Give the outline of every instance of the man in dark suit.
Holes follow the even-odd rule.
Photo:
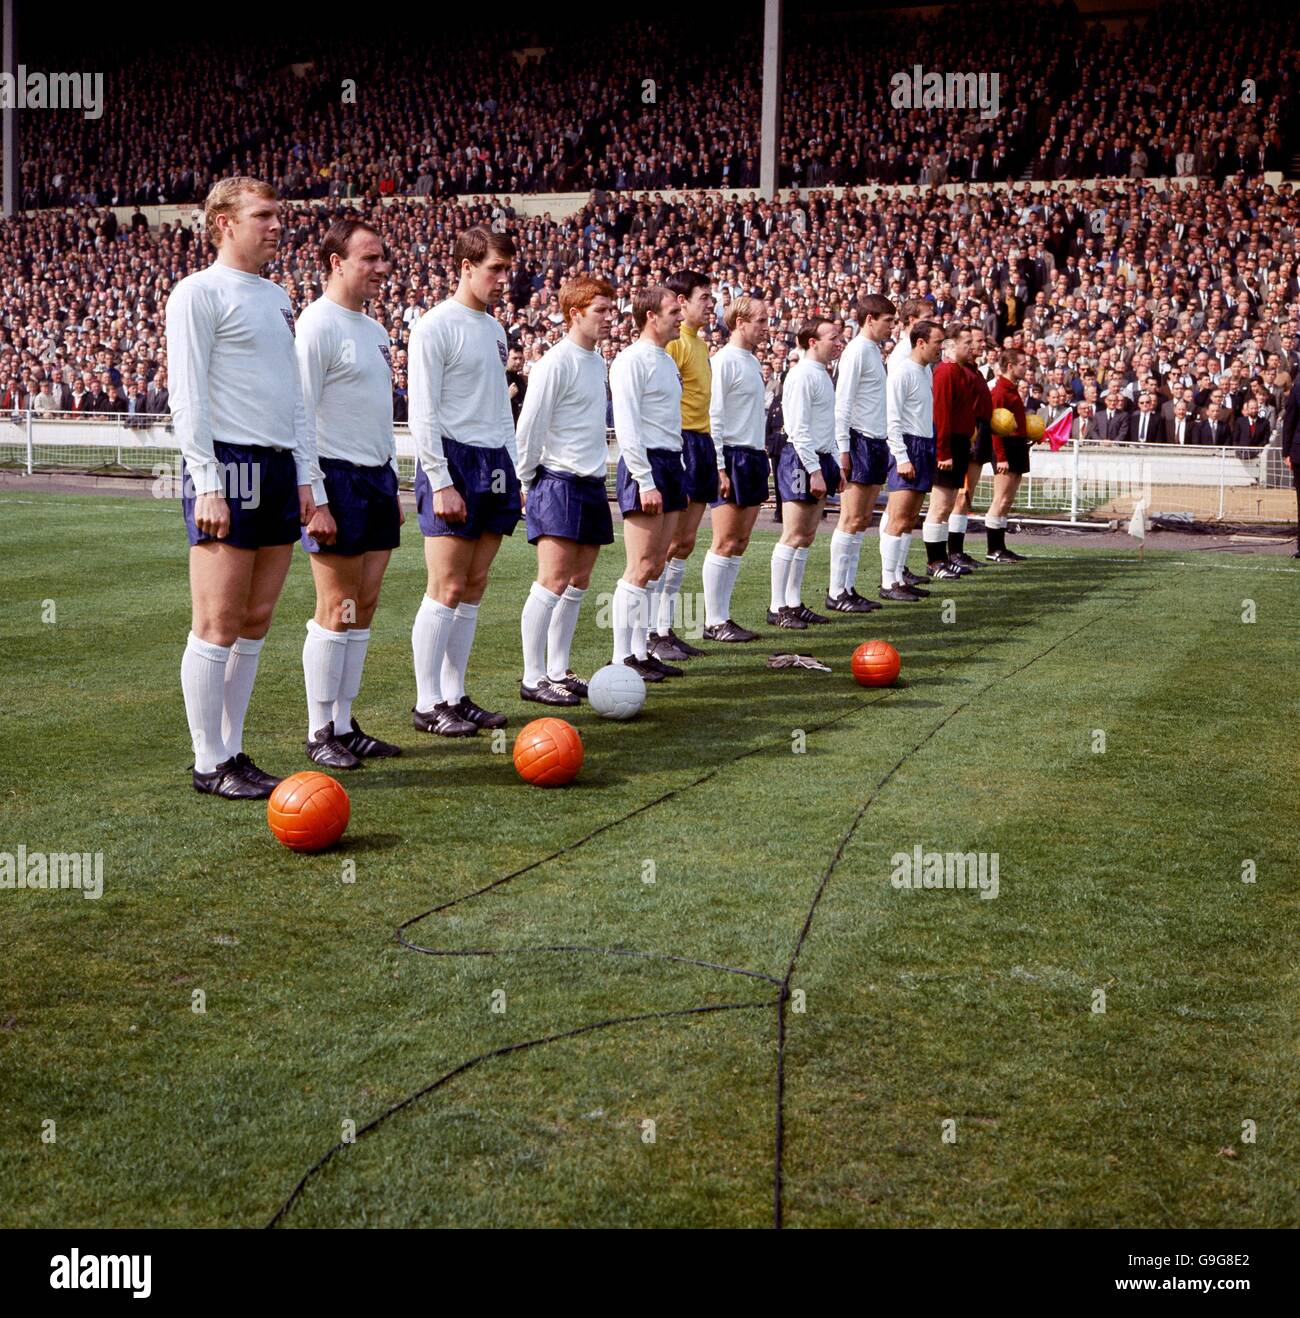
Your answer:
[[[1207,417],[1201,424],[1201,432],[1197,442],[1204,445],[1227,447],[1233,443],[1233,427],[1226,409],[1221,403],[1213,403],[1209,406]]]
[[[146,399],[146,411],[153,416],[169,413],[169,393],[165,381],[165,373],[160,370],[156,375],[147,392]]]
[[[1144,393],[1139,397],[1138,412],[1129,414],[1130,430],[1129,438],[1132,443],[1165,443],[1167,438],[1163,418],[1155,409],[1155,396],[1150,393]]]
[[[1293,384],[1284,404],[1281,449],[1285,465],[1291,471],[1297,498],[1297,550],[1292,556],[1300,559],[1300,377]]]
[[[523,356],[521,349],[512,348],[508,354],[506,376],[511,408],[516,423],[522,408],[527,388],[527,379],[522,370]]]
[[[1245,402],[1242,415],[1237,418],[1234,425],[1234,442],[1241,446],[1243,451],[1239,456],[1252,457],[1257,455],[1257,450],[1267,445],[1271,436],[1271,428],[1266,420],[1259,417],[1259,407],[1258,400],[1252,396]]]
[[[1187,403],[1180,399],[1174,406],[1174,415],[1167,432],[1168,442],[1180,445],[1200,443],[1200,423],[1195,420]]]
[[[1086,433],[1086,441],[1110,443],[1127,441],[1129,437],[1129,417],[1123,408],[1118,390],[1113,389],[1108,393],[1103,405],[1099,405]]]

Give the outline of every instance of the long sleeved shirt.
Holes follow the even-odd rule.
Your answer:
[[[934,370],[932,376],[933,402],[933,419],[936,441],[936,458],[942,461],[951,460],[950,438],[954,436],[970,436],[975,426],[975,399],[966,370],[956,362],[941,362]]]
[[[681,428],[709,434],[710,418],[711,378],[709,350],[699,330],[691,330],[683,323],[678,337],[667,344],[665,350],[678,368],[682,381]]]
[[[1017,388],[1009,379],[1000,375],[995,382],[991,391],[994,408],[1004,408],[1012,412],[1016,423],[1015,437],[1027,438],[1026,413],[1024,405]],[[994,431],[994,450],[998,461],[1004,461],[1004,457],[998,454],[1000,437]]]
[[[992,395],[989,384],[981,370],[972,366],[964,368],[972,389],[975,401],[974,408],[976,420],[988,423],[991,419],[993,408]],[[1005,448],[1002,439],[989,428],[995,463],[1003,463],[1006,459]]]
[[[316,503],[324,503],[325,493],[305,412],[295,352],[295,324],[287,295],[280,286],[258,276],[218,263],[179,281],[169,296],[165,310],[171,410],[178,444],[197,494],[224,493],[224,477],[213,446],[218,442],[293,451],[298,485],[311,485]]]
[[[886,374],[879,346],[864,334],[859,333],[846,345],[839,362],[835,391],[836,444],[840,453],[850,452],[850,428],[872,438],[884,437],[887,427],[887,413],[885,392]]]
[[[985,378],[977,368],[970,366],[963,368],[970,382],[974,401],[974,412],[977,420],[989,421],[993,408],[989,386]]]
[[[825,366],[806,355],[787,373],[783,391],[783,405],[786,433],[804,469],[810,474],[820,473],[820,455],[835,452],[835,396],[834,387]]]
[[[762,450],[765,446],[766,419],[765,388],[761,368],[755,354],[732,342],[711,357],[712,385],[709,415],[709,429],[714,441],[719,471],[724,468],[724,445]]]
[[[909,462],[904,436],[911,435],[926,438],[933,436],[933,393],[929,368],[916,363],[909,355],[887,378],[887,442],[896,462]]]
[[[298,318],[296,347],[308,427],[313,431],[318,456],[344,460],[372,468],[388,463],[397,471],[392,394],[391,354],[387,330],[363,312],[352,312],[325,295],[311,303]]]
[[[677,368],[666,352],[646,337],[642,337],[616,357],[609,371],[615,431],[623,460],[643,495],[656,489],[646,453],[652,448],[681,453],[682,441],[680,418],[682,384]]]
[[[532,368],[516,431],[516,466],[520,481],[527,486],[534,479],[538,465],[582,476],[604,476],[607,463],[605,415],[607,366],[601,352],[584,349],[567,337],[550,348]]]
[[[514,425],[505,374],[507,343],[504,329],[490,313],[476,311],[449,297],[426,313],[416,324],[409,339],[409,425],[421,467],[435,492],[451,484],[443,442],[444,437],[476,448],[506,447],[513,453],[515,445]]]

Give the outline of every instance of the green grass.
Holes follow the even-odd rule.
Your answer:
[[[480,1062],[333,1156],[286,1215],[285,1225],[770,1225],[772,1218],[778,988],[822,879],[830,872],[793,972],[785,1017],[784,1208],[786,1225],[1296,1226],[1297,885],[1294,842],[1296,577],[1276,558],[1054,552],[952,586],[956,620],[941,622],[941,598],[799,635],[835,672],[767,671],[768,639],[693,662],[689,677],[652,690],[641,720],[618,726],[577,710],[587,761],[576,785],[551,793],[524,786],[487,736],[454,743],[412,733],[409,632],[424,576],[413,525],[387,579],[357,712],[368,730],[404,744],[404,758],[346,776],[353,822],[336,852],[300,858],[272,841],[262,808],[195,796],[177,671],[189,616],[184,544],[174,503],[2,493],[6,587],[0,609],[0,850],[103,851],[105,894],[0,890],[0,1225],[263,1225],[351,1119],[359,1126],[476,1055],[605,1020],[741,1002],[759,1006],[628,1022]],[[245,742],[269,770],[306,769],[300,652],[311,581],[296,561],[263,657]],[[498,559],[471,663],[470,693],[520,726],[518,614],[532,571],[522,535]],[[890,856],[915,847],[998,854],[1000,895],[894,889]],[[570,952],[424,957],[394,942],[399,923],[538,861],[536,868],[412,927],[411,941],[446,950],[578,945],[662,953],[757,972],[771,981],[663,959]],[[851,647],[869,635],[893,641],[905,660],[899,688],[867,693],[847,676]],[[622,568],[617,545],[601,564],[580,625],[574,667],[589,672],[609,654],[595,604]],[[770,536],[757,536],[739,581],[735,616],[754,624],[765,605]],[[827,539],[813,549],[806,600],[825,590]]]

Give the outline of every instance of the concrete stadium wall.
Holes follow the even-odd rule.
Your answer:
[[[776,196],[783,202],[793,196],[831,195],[838,198],[848,191],[874,200],[880,193],[902,197],[935,191],[947,196],[964,191],[979,194],[1026,188],[1035,193],[1063,188],[1068,191],[1103,184],[1126,191],[1136,183],[1130,179],[1019,181],[1008,183],[943,184],[936,189],[920,185],[865,184],[857,188],[837,187],[781,189]],[[522,194],[504,193],[458,195],[455,200],[462,205],[500,200],[513,206],[518,216],[540,216],[549,213],[553,219],[565,218],[580,211],[593,198],[591,192]],[[763,195],[758,188],[722,188],[697,190],[663,189],[610,192],[605,195],[615,200],[660,198],[673,201],[711,196],[744,201],[760,199]],[[203,207],[189,204],[147,206],[139,208],[153,229],[163,222],[203,227]],[[1195,178],[1151,178],[1140,181],[1160,192],[1199,187],[1202,180]],[[361,207],[361,199],[332,198],[288,199],[286,204],[297,206],[348,205]],[[122,226],[129,225],[136,207],[116,205],[112,208]],[[406,195],[382,199],[385,206],[401,202],[428,202],[432,199]],[[1265,185],[1276,187],[1285,182],[1283,172],[1277,171],[1263,175]]]

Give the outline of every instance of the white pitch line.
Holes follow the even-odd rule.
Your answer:
[[[1142,560],[1138,558],[1120,558],[1108,557],[1104,561],[1126,563],[1140,563],[1148,567],[1196,567],[1244,572],[1264,572],[1295,575],[1300,574],[1300,568],[1239,566],[1202,561],[1160,560]],[[1085,555],[1059,555],[1043,556],[1041,561],[1045,562],[1069,560],[1076,561],[1098,561],[1099,554],[1087,554]]]

